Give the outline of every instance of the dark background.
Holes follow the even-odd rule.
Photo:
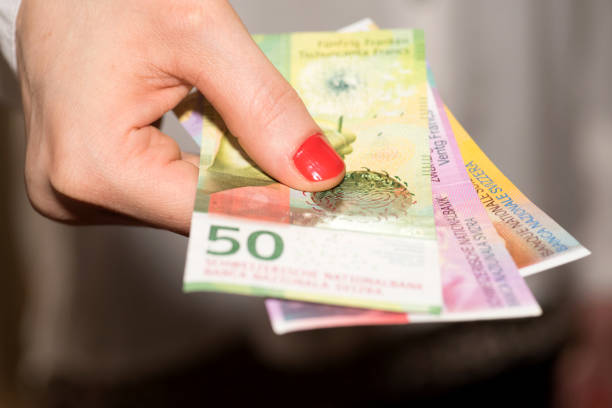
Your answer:
[[[594,252],[589,258],[526,279],[546,312],[541,318],[510,321],[397,327],[335,329],[281,336],[272,335],[261,299],[215,294],[185,295],[179,290],[187,240],[173,234],[141,228],[99,227],[75,228],[56,224],[37,215],[27,203],[22,180],[24,141],[22,121],[11,75],[4,67],[0,74],[3,102],[0,119],[0,407],[71,407],[176,406],[186,404],[263,402],[270,405],[321,406],[391,406],[414,402],[577,407],[612,406],[612,277],[609,271],[611,241],[612,111],[612,3],[608,0],[484,0],[304,1],[293,0],[231,1],[252,33],[337,29],[364,17],[371,17],[382,27],[420,27],[426,30],[427,52],[443,99],[483,149],[527,196]],[[163,127],[188,148],[195,149],[170,115]]]

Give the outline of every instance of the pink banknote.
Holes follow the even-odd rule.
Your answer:
[[[444,310],[440,315],[409,313],[398,313],[321,305],[317,304],[269,299],[266,303],[274,331],[279,334],[294,331],[341,326],[395,324],[415,322],[435,322],[535,316],[541,314],[540,308],[520,274],[502,239],[497,233],[470,180],[431,73],[428,71],[429,87],[429,115],[432,189],[443,289]]]

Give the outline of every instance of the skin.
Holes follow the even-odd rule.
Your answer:
[[[46,217],[72,224],[120,223],[148,225],[188,234],[198,175],[198,158],[181,152],[176,142],[150,124],[175,107],[194,85],[203,93],[221,115],[241,146],[260,167],[275,179],[296,189],[314,191],[329,189],[342,181],[343,173],[326,181],[310,182],[295,168],[292,157],[304,140],[320,131],[297,94],[260,51],[228,2],[221,0],[23,0],[17,23],[18,68],[26,123],[27,143],[25,176],[28,195],[34,208]]]

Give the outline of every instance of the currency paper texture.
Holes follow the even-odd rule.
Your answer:
[[[518,267],[521,274],[526,276],[568,263],[589,255],[590,251],[584,247],[555,221],[528,199],[495,165],[480,148],[456,119],[446,106],[446,112],[470,178],[479,196],[481,201],[500,236],[505,240],[507,248]],[[376,30],[378,26],[371,19],[365,18],[340,30],[350,32]]]
[[[253,36],[262,50],[297,91],[337,152],[345,159],[348,174],[338,187],[325,192],[309,193],[292,190],[270,178],[251,162],[225,127],[219,116],[199,93],[190,94],[175,110],[182,124],[201,146],[200,174],[184,279],[185,291],[218,291],[394,311],[440,312],[442,302],[431,188],[427,114],[427,91],[423,33],[419,30],[381,30],[361,33],[305,33]]]
[[[274,331],[279,334],[294,331],[326,327],[468,320],[533,316],[539,315],[541,311],[513,261],[483,208],[468,176],[432,76],[429,71],[429,112],[430,146],[432,158],[432,186],[443,288],[444,308],[441,315],[395,313],[268,299],[266,304]]]

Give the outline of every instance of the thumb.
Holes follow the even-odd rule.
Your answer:
[[[306,191],[319,191],[331,188],[341,182],[345,171],[344,162],[334,150],[310,115],[297,93],[275,68],[255,43],[227,1],[216,1],[207,9],[207,13],[214,13],[215,19],[209,18],[195,37],[196,45],[183,48],[189,55],[178,55],[180,75],[199,89],[223,118],[228,128],[251,158],[268,174],[279,181],[293,188]]]

